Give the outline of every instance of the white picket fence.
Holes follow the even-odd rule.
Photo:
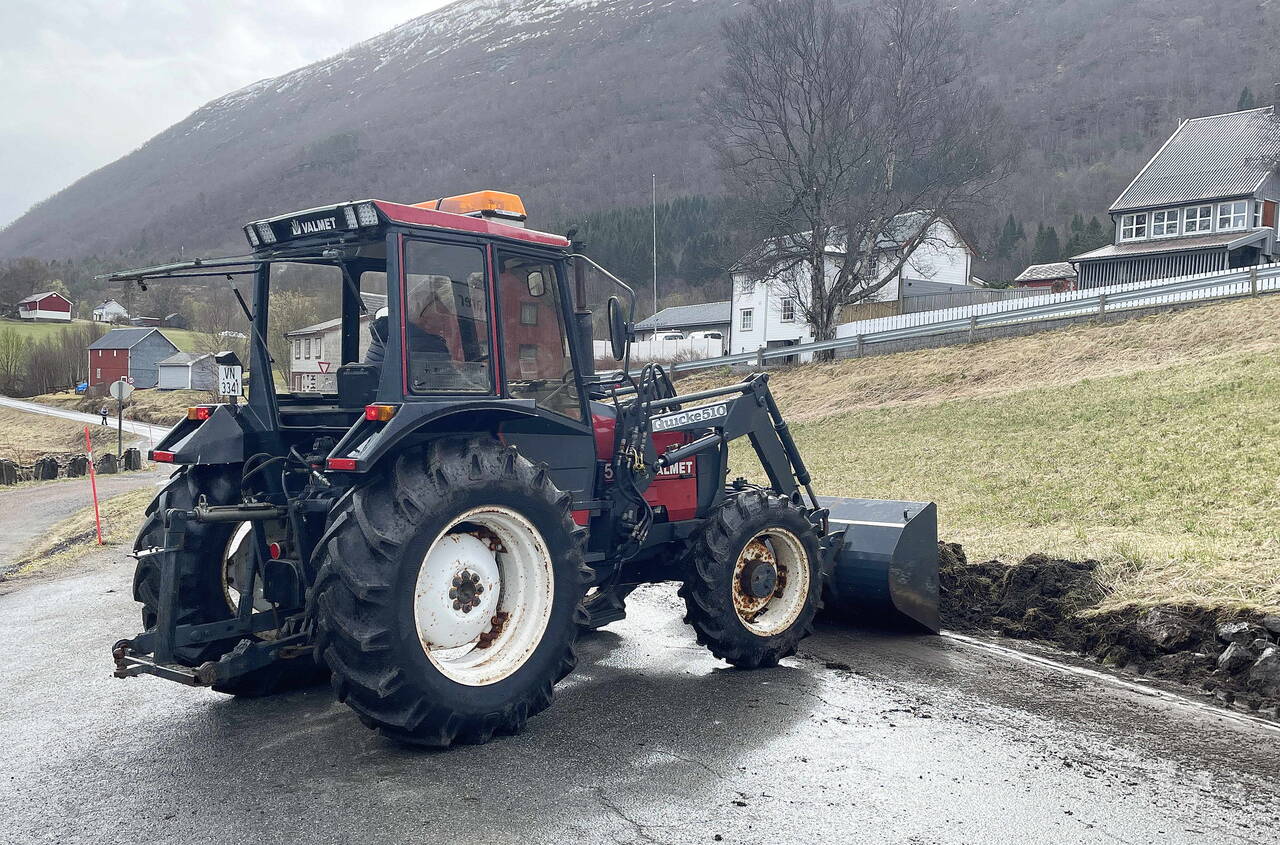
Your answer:
[[[1117,285],[856,321],[838,326],[837,339],[676,363],[671,369],[681,371],[744,363],[765,364],[770,361],[795,357],[802,361],[810,359],[814,351],[845,350],[845,355],[868,345],[906,339],[977,330],[994,326],[1102,314],[1117,311],[1280,292],[1280,263]]]

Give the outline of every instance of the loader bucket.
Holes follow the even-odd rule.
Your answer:
[[[834,568],[827,584],[827,607],[832,617],[846,622],[902,624],[937,632],[940,627],[936,504],[931,503],[883,500],[819,497],[820,504],[830,510],[830,532],[844,532],[836,552]]]

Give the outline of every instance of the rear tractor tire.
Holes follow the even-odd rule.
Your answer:
[[[186,526],[178,556],[177,621],[179,625],[203,624],[231,619],[240,596],[235,581],[250,551],[249,523],[191,523]],[[240,500],[239,472],[209,467],[184,467],[174,474],[168,484],[149,505],[134,545],[135,553],[164,546],[163,514],[166,509],[190,510],[202,495],[211,504],[230,504]],[[303,656],[282,660],[212,687],[216,691],[241,697],[259,697],[323,682],[326,673],[309,658]],[[141,603],[144,630],[154,629],[159,605],[160,567],[155,559],[142,555],[135,569],[133,591],[135,600]],[[177,647],[174,657],[179,664],[193,668],[218,659],[235,648],[240,639],[233,637],[213,642]],[[256,603],[258,611],[268,609],[269,605]],[[276,632],[262,632],[260,638],[269,638]]]
[[[794,654],[800,641],[813,632],[813,619],[820,608],[824,574],[817,531],[797,505],[769,491],[748,490],[721,505],[696,537],[690,551],[687,579],[680,589],[687,611],[685,621],[695,629],[697,640],[719,658],[739,668],[752,669],[777,665],[780,659]]]
[[[554,685],[575,666],[574,642],[585,615],[581,605],[592,572],[583,564],[583,532],[571,521],[571,497],[554,486],[544,468],[534,466],[514,449],[488,439],[448,439],[398,457],[383,475],[341,500],[319,549],[320,570],[312,596],[317,626],[317,654],[331,668],[334,691],[370,727],[399,742],[428,746],[486,742],[496,734],[519,732],[529,718],[551,704]]]

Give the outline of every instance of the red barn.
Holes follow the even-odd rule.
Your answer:
[[[159,362],[177,353],[179,349],[158,330],[153,328],[119,328],[109,332],[89,345],[89,387],[106,384],[126,378],[137,388],[152,388],[158,384]]]
[[[19,301],[18,306],[19,318],[31,320],[45,320],[70,322],[72,318],[72,302],[56,291],[47,291],[33,294]]]

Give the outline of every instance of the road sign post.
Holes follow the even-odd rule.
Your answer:
[[[117,400],[117,458],[122,458],[123,454],[122,438],[123,440],[122,427],[123,409],[125,401],[130,397],[135,388],[125,376],[111,384],[109,390],[111,396]]]

